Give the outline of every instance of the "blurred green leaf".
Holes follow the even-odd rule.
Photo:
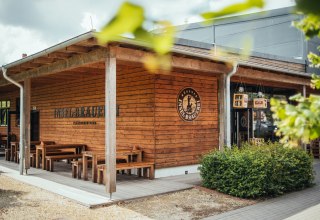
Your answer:
[[[111,41],[121,39],[124,34],[132,34],[136,40],[144,42],[144,45],[154,51],[157,55],[145,57],[144,62],[151,62],[144,65],[152,72],[160,69],[165,70],[169,70],[171,64],[170,53],[174,44],[174,42],[176,31],[174,26],[168,21],[153,21],[146,19],[143,7],[129,2],[124,2],[120,7],[117,13],[111,21],[102,28],[101,32],[96,34],[99,44],[105,44]],[[220,12],[213,12],[213,16],[219,16],[236,13],[242,11],[255,7],[263,7],[263,0],[248,0],[245,2],[232,5],[227,7]],[[151,22],[155,24],[157,28],[157,30],[150,32],[143,27],[146,22]],[[245,48],[248,48],[251,46],[246,40]],[[246,55],[248,55],[246,49],[245,50]]]
[[[292,100],[297,104],[291,105],[277,101],[270,101],[271,107],[277,128],[277,135],[281,136],[281,142],[287,145],[299,146],[300,140],[307,144],[309,141],[320,137],[320,96],[318,95],[310,94],[309,97],[304,97],[300,94],[290,97],[290,100]],[[296,27],[300,29],[305,35],[307,40],[314,37],[320,38],[320,1],[306,0],[297,0],[297,9],[307,14],[302,20],[294,23]],[[311,52],[308,57],[312,67],[320,68],[320,56]],[[316,89],[320,89],[320,75],[312,74],[311,86]]]
[[[301,20],[296,22],[294,22],[295,27],[296,27],[302,31],[305,35],[307,40],[312,38],[316,36],[320,37],[320,15],[315,15],[311,14],[306,16]]]
[[[171,69],[171,56],[169,55],[159,55],[155,54],[157,55],[149,55],[145,57],[144,57],[143,61],[145,68],[149,70],[149,72],[154,73],[159,73],[159,71],[165,71],[169,72]]]
[[[158,54],[162,55],[166,54],[170,52],[172,47],[174,43],[174,37],[176,33],[175,28],[170,22],[166,21],[161,21],[163,22],[159,22],[158,25],[161,25],[161,32],[158,32],[154,37],[154,49]]]
[[[306,14],[320,14],[320,1],[316,0],[296,0],[296,6],[298,10]]]
[[[320,76],[315,74],[313,74],[312,77],[311,83],[313,88],[320,89]]]
[[[134,33],[138,28],[142,27],[145,18],[144,15],[144,9],[140,6],[128,2],[124,2],[120,8],[116,15],[109,23],[105,25],[101,31],[101,32],[97,33],[97,37],[100,43],[103,44],[107,43],[112,40],[116,40],[120,38],[122,34],[129,33]]]
[[[206,12],[201,14],[202,17],[207,20],[209,19],[213,19],[215,18],[224,16],[245,11],[254,7],[262,8],[264,5],[264,1],[262,0],[248,0],[242,3],[237,3],[226,7],[219,11],[215,12]]]

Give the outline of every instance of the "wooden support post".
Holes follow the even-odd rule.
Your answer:
[[[106,176],[106,189],[107,193],[110,193],[111,198],[112,193],[116,191],[116,59],[114,55],[109,53],[108,57],[106,59],[105,68],[106,66],[105,73],[105,146]]]
[[[24,128],[25,128],[23,140],[23,145],[25,148],[25,169],[27,174],[27,170],[30,169],[30,110],[31,90],[31,79],[25,79],[24,82],[24,97],[23,101],[24,103],[23,108],[24,106],[23,112],[25,120],[24,121],[25,125]]]
[[[227,128],[226,123],[227,123],[226,116],[227,111],[226,100],[226,87],[225,89],[226,81],[226,74],[221,74],[219,78],[218,98],[219,110],[219,150],[224,150],[224,146],[226,145],[227,141],[227,136],[226,138],[227,133],[226,128]]]
[[[305,99],[307,96],[306,85],[303,85],[302,88],[302,94]],[[307,152],[307,146],[304,142],[302,145],[303,150]]]

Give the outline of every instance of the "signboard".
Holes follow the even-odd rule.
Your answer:
[[[177,99],[177,110],[180,117],[182,119],[185,121],[191,121],[195,120],[198,116],[200,112],[201,108],[201,100],[199,94],[192,88],[183,88],[179,93]]]
[[[54,118],[97,118],[104,117],[105,113],[105,107],[103,106],[81,106],[83,107],[79,107],[59,108],[55,108],[54,111]]]
[[[234,94],[233,99],[233,107],[236,108],[248,108],[248,94],[244,94],[236,93],[238,94]]]
[[[268,108],[267,107],[267,99],[263,98],[254,98],[253,101],[253,108],[264,109]]]

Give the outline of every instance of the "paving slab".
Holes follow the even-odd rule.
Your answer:
[[[109,204],[115,202],[140,198],[163,194],[173,192],[189,189],[194,187],[190,182],[196,182],[200,179],[199,174],[191,174],[179,176],[172,178],[162,178],[151,180],[138,177],[134,175],[117,175],[117,192],[112,194],[112,199],[110,199],[110,195],[106,193],[104,185],[98,184],[91,181],[87,181],[71,178],[71,165],[63,162],[57,162],[55,165],[56,172],[49,172],[45,170],[32,168],[28,171],[28,175],[19,176],[18,168],[18,164],[0,159],[0,171],[3,171],[5,175],[9,176],[18,180],[47,190],[61,195],[74,200],[86,206],[92,207]]]
[[[316,173],[315,180],[316,185],[310,188],[295,192],[286,194],[286,195],[264,201],[253,205],[223,213],[219,215],[213,216],[206,218],[208,220],[235,220],[239,219],[262,220],[271,220],[294,219],[306,219],[311,220],[315,219],[320,220],[320,206],[319,208],[320,200],[320,161],[315,159],[314,165],[314,169]],[[304,216],[301,218],[299,217]]]
[[[42,189],[52,192],[73,200],[81,204],[86,206],[91,207],[99,205],[105,205],[112,202],[107,196],[102,196],[95,194],[82,190],[76,189],[76,188],[65,185],[44,179],[36,176],[28,175],[20,175],[18,171],[10,169],[0,165],[1,174],[12,178],[24,183],[41,188]]]

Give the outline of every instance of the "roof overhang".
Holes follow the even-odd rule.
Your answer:
[[[95,61],[103,60],[107,52],[107,45],[100,45],[96,40],[94,31],[91,31],[65,41],[41,51],[3,66],[4,68],[8,69],[8,73],[12,76],[16,74],[22,74],[26,77],[32,73],[36,76],[38,72],[44,69],[48,70],[54,66],[61,66],[61,69],[66,68],[73,68],[79,65],[94,62],[93,58],[98,60]],[[294,75],[301,77],[310,78],[311,74],[300,71],[293,70],[288,68],[287,62],[283,62],[283,65],[279,65],[273,66],[269,64],[258,63],[251,57],[248,59],[240,59],[236,52],[231,53],[226,57],[216,56],[207,48],[211,45],[203,45],[198,42],[194,42],[190,45],[191,42],[184,43],[180,40],[173,48],[172,51],[175,56],[185,56],[198,59],[205,60],[209,62],[230,63],[236,61],[241,66],[264,70],[283,73],[282,74]],[[126,38],[110,43],[119,47],[132,47],[139,50],[149,50],[148,45],[146,43],[132,39]],[[74,64],[70,62],[74,60]],[[66,60],[69,62],[62,62]]]

